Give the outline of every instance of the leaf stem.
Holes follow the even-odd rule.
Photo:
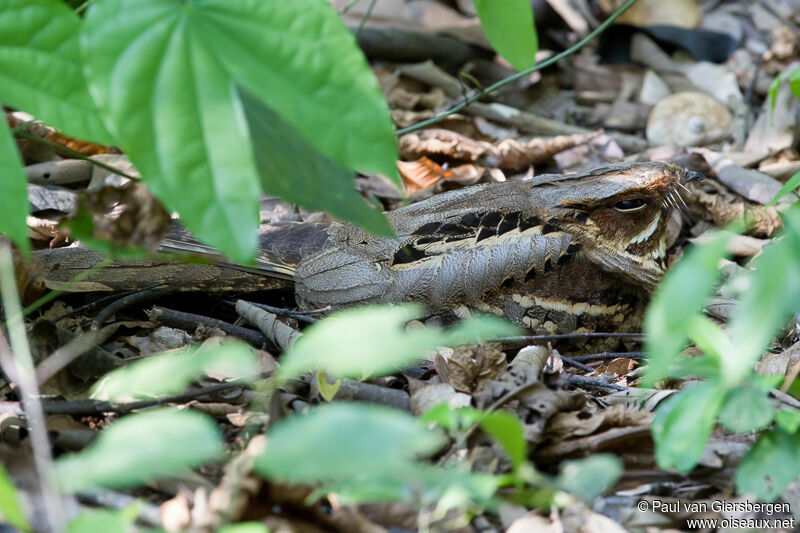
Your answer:
[[[522,71],[516,73],[493,84],[467,98],[459,104],[434,117],[395,131],[398,136],[429,126],[463,109],[501,87],[516,80],[529,75],[534,72],[542,69],[577,51],[602,32],[611,24],[625,11],[637,1],[635,0],[628,0],[625,4],[587,36],[562,52],[542,62]]]
[[[11,347],[0,329],[0,365],[6,373],[17,384],[28,423],[35,467],[41,484],[45,510],[50,530],[59,533],[66,530],[65,514],[57,488],[53,467],[53,462],[42,403],[34,372],[34,365],[26,334],[24,322],[16,286],[12,256],[10,246],[5,244],[0,246],[0,291]]]

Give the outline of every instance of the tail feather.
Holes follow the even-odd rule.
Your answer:
[[[297,265],[303,258],[320,251],[329,246],[328,225],[320,223],[286,222],[275,224],[263,225],[259,228],[258,245],[255,267],[243,266],[246,270],[263,275],[290,280],[294,279]],[[180,225],[176,224],[170,227],[160,245],[160,250],[166,252],[180,252],[206,256],[215,260],[225,261],[224,257],[215,249],[201,243]]]

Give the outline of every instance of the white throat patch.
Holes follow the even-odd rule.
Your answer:
[[[642,232],[635,236],[630,240],[629,244],[637,244],[645,241],[653,235],[657,228],[659,224],[662,215],[661,211],[657,211],[656,215],[651,223]]]

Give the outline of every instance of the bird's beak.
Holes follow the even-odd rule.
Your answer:
[[[680,182],[682,184],[688,183],[692,181],[705,179],[705,175],[699,172],[686,169]]]

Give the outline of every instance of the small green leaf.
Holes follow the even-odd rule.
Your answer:
[[[2,173],[0,177],[0,233],[6,234],[27,255],[30,251],[29,233],[26,221],[28,210],[27,179],[24,173],[19,155],[4,118],[0,123],[0,169]]]
[[[774,110],[776,103],[777,93],[782,83],[782,75],[778,75],[773,81],[770,86],[768,90],[768,94],[770,105],[770,113],[774,112]]]
[[[772,200],[766,205],[769,206],[775,205],[780,199],[786,195],[795,191],[800,185],[800,171],[798,171],[784,184]]]
[[[16,108],[25,110],[49,125],[81,138],[107,144],[113,144],[113,139],[106,129],[90,94],[83,74],[78,39],[78,33],[81,21],[77,15],[59,0],[0,0],[0,100]]]
[[[644,328],[647,335],[646,347],[649,357],[646,376],[642,387],[652,387],[653,383],[667,375],[672,364],[686,344],[689,327],[712,292],[714,284],[718,278],[718,262],[726,253],[727,247],[733,235],[727,232],[721,232],[710,242],[692,248],[676,267],[672,269],[659,287],[647,310]]]
[[[336,402],[318,407],[307,414],[293,416],[276,424],[269,432],[267,447],[255,464],[256,471],[267,479],[277,479],[288,482],[311,483],[326,481],[353,480],[368,474],[374,476],[401,471],[418,457],[428,455],[439,449],[444,442],[443,436],[438,432],[427,429],[423,423],[408,413],[380,406]]]
[[[168,408],[127,415],[104,429],[93,443],[80,453],[65,456],[56,461],[56,473],[61,490],[72,492],[83,492],[97,486],[116,488],[140,486],[151,479],[172,474],[215,459],[222,451],[222,439],[216,424],[208,416],[192,411],[180,411]]]
[[[789,75],[788,79],[790,86],[791,91],[795,97],[800,98],[800,67],[793,70]]]
[[[523,464],[526,459],[527,453],[527,446],[524,435],[524,431],[521,423],[517,417],[510,413],[505,411],[496,411],[489,413],[485,413],[479,423],[481,428],[501,445],[508,455],[515,470],[516,470]]]
[[[93,387],[92,397],[96,399],[120,401],[182,392],[191,381],[211,372],[224,374],[228,377],[248,377],[256,374],[258,366],[257,358],[250,347],[240,341],[228,341],[216,346],[206,346],[154,355],[109,373]]]
[[[623,470],[621,462],[617,457],[609,454],[595,454],[584,459],[565,461],[561,467],[561,471],[555,481],[556,486],[560,489],[574,495],[584,501],[589,502],[600,496],[616,482]]]
[[[674,468],[682,472],[688,472],[696,465],[704,450],[713,428],[716,417],[725,399],[726,388],[720,381],[707,381],[683,390],[668,398],[657,408],[651,430],[656,446],[656,460],[661,468]]]
[[[759,439],[744,456],[736,472],[736,484],[738,492],[753,494],[759,500],[770,502],[776,499],[790,483],[800,475],[800,456],[797,452],[800,447],[800,433],[788,433],[780,429],[764,432]]]
[[[421,307],[414,305],[395,305],[391,306],[369,306],[337,312],[306,329],[303,336],[294,343],[283,356],[281,365],[276,374],[280,380],[286,380],[320,368],[340,377],[356,377],[373,376],[393,371],[415,360],[424,353],[437,347],[476,343],[489,338],[511,335],[518,330],[509,323],[496,317],[486,316],[469,319],[449,329],[426,326],[410,329],[402,329],[406,322],[423,314]]]
[[[786,409],[776,412],[775,420],[779,427],[788,433],[795,433],[800,427],[800,410],[784,410]]]
[[[394,232],[382,212],[369,206],[355,188],[354,173],[335,161],[323,155],[304,139],[276,112],[245,91],[240,91],[244,112],[249,125],[255,159],[263,191],[310,210],[323,210],[338,218],[358,225],[376,234],[393,236]]]
[[[0,464],[0,523],[6,523],[14,528],[24,532],[31,532],[31,527],[20,505],[17,490],[2,464]]]
[[[424,421],[435,424],[449,431],[458,432],[464,431],[474,424],[478,423],[485,414],[483,411],[468,407],[452,408],[446,403],[441,403],[431,408],[419,418]]]
[[[482,27],[489,41],[498,53],[502,56],[517,70],[524,70],[534,65],[536,53],[538,49],[538,38],[534,23],[533,10],[529,0],[473,0]]]
[[[719,414],[719,420],[721,424],[731,431],[739,433],[746,433],[763,429],[771,423],[775,414],[774,408],[767,396],[767,392],[751,386],[741,386],[730,391]]]
[[[114,510],[87,509],[82,511],[80,515],[70,522],[67,529],[67,533],[95,533],[99,532],[108,533],[126,533],[131,522],[125,515],[125,510]]]

